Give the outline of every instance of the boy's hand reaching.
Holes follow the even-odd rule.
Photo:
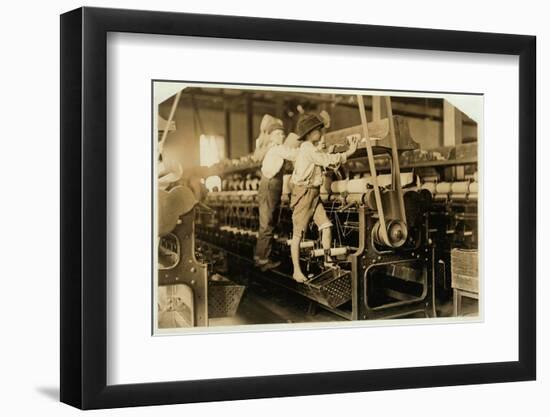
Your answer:
[[[354,135],[347,138],[348,142],[348,152],[347,150],[346,154],[348,157],[352,155],[356,152],[359,142],[360,138],[358,136]]]

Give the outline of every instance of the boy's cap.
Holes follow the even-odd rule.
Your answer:
[[[268,126],[266,130],[268,134],[271,134],[273,131],[278,130],[284,130],[284,127],[282,121],[278,119],[274,119]]]
[[[265,114],[262,119],[261,123],[260,124],[260,130],[261,132],[265,132],[266,131],[268,126],[275,120],[276,120],[274,117],[268,114]]]
[[[314,130],[320,128],[324,127],[324,121],[318,116],[314,114],[306,114],[298,121],[297,128],[298,140],[304,140],[305,136]]]

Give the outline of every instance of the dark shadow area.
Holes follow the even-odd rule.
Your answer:
[[[59,401],[60,393],[59,387],[55,386],[55,387],[51,386],[49,387],[37,387],[36,390],[38,392],[44,396],[50,398],[50,399],[55,401]]]

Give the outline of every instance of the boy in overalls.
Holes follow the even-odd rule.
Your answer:
[[[269,136],[269,143],[267,151],[263,157],[261,169],[261,178],[258,192],[259,214],[259,229],[254,258],[256,267],[260,268],[263,272],[277,267],[281,261],[275,261],[270,259],[275,223],[275,215],[279,210],[283,185],[283,166],[285,161],[295,161],[299,149],[283,144],[285,136],[282,122],[275,119],[266,129],[266,132]]]

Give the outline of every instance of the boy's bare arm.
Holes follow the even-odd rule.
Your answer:
[[[326,168],[330,166],[338,165],[347,161],[347,158],[354,154],[357,149],[358,143],[358,138],[348,138],[349,147],[347,151],[340,153],[330,154],[320,151],[316,151],[311,154],[312,159],[315,164]]]

